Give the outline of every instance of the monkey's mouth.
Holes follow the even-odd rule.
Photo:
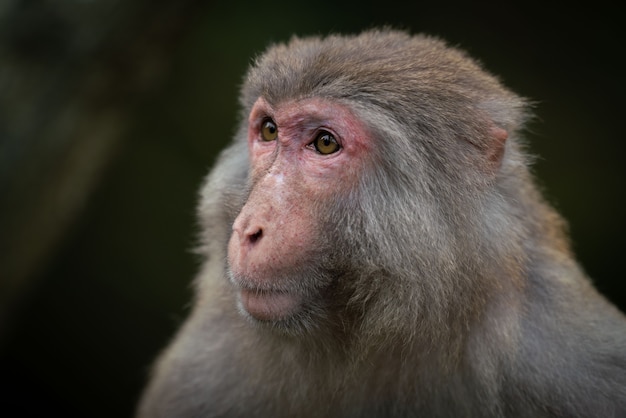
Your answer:
[[[254,318],[261,321],[278,321],[286,319],[290,317],[300,310],[302,303],[302,296],[298,294],[284,291],[274,290],[266,290],[245,288],[241,288],[239,294],[241,306],[246,312]]]

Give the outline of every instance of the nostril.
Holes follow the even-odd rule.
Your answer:
[[[249,239],[250,243],[254,244],[255,243],[261,238],[262,234],[262,229],[259,228],[257,232],[254,233],[249,235]]]

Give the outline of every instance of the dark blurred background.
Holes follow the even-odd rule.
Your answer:
[[[268,43],[286,40],[293,34],[320,34],[357,31],[382,24],[440,36],[466,49],[513,90],[536,101],[537,119],[529,126],[529,145],[536,158],[534,169],[551,202],[569,219],[576,253],[602,293],[625,310],[624,258],[626,226],[622,206],[626,197],[625,136],[622,124],[625,110],[624,13],[621,7],[570,3],[557,8],[510,3],[385,2],[321,0],[299,4],[293,1],[235,2],[117,0],[0,1],[0,417],[130,417],[152,361],[185,317],[191,295],[190,284],[199,263],[193,254],[197,189],[219,150],[228,142],[236,123],[238,87],[248,64]]]

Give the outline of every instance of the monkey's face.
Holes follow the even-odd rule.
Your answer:
[[[366,128],[345,105],[322,99],[308,99],[283,103],[273,106],[260,97],[253,106],[248,122],[248,137],[251,191],[235,221],[228,248],[228,256],[231,282],[236,288],[239,306],[243,313],[259,321],[281,322],[324,311],[321,295],[336,281],[335,267],[331,264],[339,250],[328,238],[323,229],[335,217],[333,200],[357,186],[364,162],[365,149],[371,146]]]

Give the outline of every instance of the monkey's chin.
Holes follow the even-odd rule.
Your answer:
[[[285,320],[296,314],[301,309],[302,303],[302,296],[293,293],[242,288],[240,291],[240,298],[241,306],[252,318],[262,321],[278,321]]]

